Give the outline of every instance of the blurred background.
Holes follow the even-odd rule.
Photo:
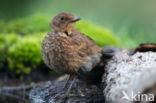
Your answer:
[[[20,75],[20,78],[22,78],[21,75],[29,75],[33,71],[40,69],[45,70],[46,67],[43,62],[40,52],[41,40],[51,29],[48,25],[52,18],[57,14],[61,12],[68,12],[73,14],[82,18],[82,20],[75,26],[78,30],[86,34],[92,38],[96,41],[98,45],[103,46],[110,45],[127,48],[131,48],[135,47],[139,44],[148,42],[149,43],[155,43],[156,33],[155,35],[156,29],[156,0],[1,0],[0,7],[0,70],[2,74],[6,73],[12,76],[12,72],[15,75]]]

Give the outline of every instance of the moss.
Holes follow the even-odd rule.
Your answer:
[[[47,17],[45,16],[40,15],[36,15],[31,17],[19,19],[11,21],[5,24],[4,33],[14,33],[22,35],[27,35],[38,32],[45,32],[50,30],[50,27],[48,27],[49,21]]]
[[[8,53],[8,48],[9,48],[20,39],[16,34],[12,34],[8,35],[0,34],[0,69],[4,67],[8,67],[4,64],[8,64],[6,63],[7,61],[9,56]]]
[[[4,42],[4,36],[2,35],[0,35],[0,69],[5,65],[3,63],[5,62],[3,62],[5,58],[4,55],[4,48],[5,48],[3,44]]]
[[[77,22],[76,28],[83,33],[89,36],[96,41],[98,45],[103,46],[113,45],[118,46],[120,45],[120,41],[119,38],[116,37],[112,32],[107,29],[104,28],[91,23],[87,21],[82,21],[78,23]]]
[[[27,31],[30,33],[42,32],[46,32],[50,31],[49,21],[48,17],[43,16],[41,15],[37,15],[33,17],[28,20],[30,21],[27,27]]]
[[[33,68],[34,69],[37,68],[37,67],[41,62],[42,61],[40,51],[40,37],[39,39],[37,35],[36,36],[32,37],[34,36],[26,36],[22,38],[11,46],[8,50],[8,63],[9,69],[14,71],[18,74],[22,73],[27,74],[29,74]]]

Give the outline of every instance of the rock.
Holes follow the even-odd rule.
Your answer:
[[[105,73],[103,77],[104,90],[103,91],[106,102],[107,103],[132,103],[138,101],[142,101],[138,103],[147,103],[152,102],[149,100],[153,100],[154,96],[156,96],[156,53],[154,52],[147,52],[141,53],[137,52],[136,54],[130,56],[127,52],[123,51],[119,52],[117,52],[111,61],[109,61],[105,69]]]

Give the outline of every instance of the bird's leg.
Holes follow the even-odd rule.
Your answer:
[[[68,77],[66,82],[64,86],[63,87],[62,92],[61,92],[55,95],[54,98],[56,98],[60,96],[61,96],[63,91],[65,91],[65,92],[64,96],[61,97],[66,98],[70,95],[69,94],[71,89],[76,79],[76,77],[74,76],[69,75],[69,77]],[[67,91],[64,90],[67,85],[68,87],[68,82],[69,84],[70,83],[68,89],[67,87]],[[72,79],[71,84],[69,81],[71,80],[69,79]]]
[[[68,84],[68,83],[70,79],[70,75],[67,76],[69,77],[67,77],[63,86],[60,92],[55,95],[54,98],[56,98],[60,96]]]
[[[70,75],[69,74],[66,80],[62,90],[65,89],[65,88],[67,85],[70,79]]]
[[[76,79],[76,77],[74,76],[72,81],[67,90],[65,96],[68,97],[71,89]]]

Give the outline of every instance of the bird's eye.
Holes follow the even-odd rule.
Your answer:
[[[64,20],[65,20],[65,17],[63,16],[59,19]]]

